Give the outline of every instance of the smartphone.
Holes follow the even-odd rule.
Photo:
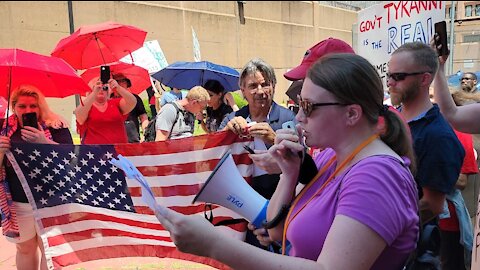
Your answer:
[[[440,51],[437,47],[437,52],[439,56],[444,56],[449,54],[448,47],[447,34],[446,23],[445,21],[441,21],[434,24],[435,32],[436,33],[438,34],[439,38],[439,40],[435,39],[435,45],[437,46],[442,45]]]
[[[244,145],[243,144],[243,148],[248,152],[251,154],[255,154],[254,150],[249,147],[250,146]]]
[[[26,113],[22,114],[23,127],[24,126],[28,126],[33,127],[38,129],[38,125],[37,114],[34,112],[30,112],[32,113]]]
[[[110,79],[110,67],[108,66],[101,66],[100,69],[100,77],[102,84],[107,84]]]
[[[296,127],[294,122],[292,121],[288,121],[282,124],[282,129],[288,129],[295,130],[296,132]]]

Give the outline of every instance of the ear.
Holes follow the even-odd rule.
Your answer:
[[[359,121],[363,114],[363,111],[360,105],[356,104],[351,104],[353,105],[347,105],[346,118],[347,116],[347,125],[351,126],[355,125]]]
[[[432,84],[435,74],[428,73],[424,73],[422,76],[422,83],[421,81],[422,86],[430,86]]]

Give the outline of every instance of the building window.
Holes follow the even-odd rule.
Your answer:
[[[450,6],[447,10],[446,17],[445,15],[446,19],[450,19],[451,8]]]
[[[475,16],[480,16],[480,4],[477,4],[475,7]]]
[[[480,34],[475,34],[477,35],[464,35],[463,38],[463,42],[466,43],[480,42]]]
[[[465,6],[465,17],[471,17],[472,15],[472,5],[469,5]]]

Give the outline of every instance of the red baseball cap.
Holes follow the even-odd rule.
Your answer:
[[[284,74],[284,77],[288,80],[293,81],[305,79],[308,68],[321,57],[330,53],[355,53],[353,49],[350,45],[343,41],[338,39],[332,38],[327,39],[323,40],[306,51],[303,59],[300,65],[292,69]]]

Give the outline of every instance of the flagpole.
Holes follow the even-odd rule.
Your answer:
[[[451,75],[453,72],[453,64],[454,40],[454,33],[455,13],[455,1],[451,1],[450,21],[450,42],[449,40],[450,53],[448,58],[448,62],[447,75]]]
[[[69,20],[69,28],[70,34],[74,33],[74,26],[73,9],[73,5],[72,1],[67,1],[68,12]],[[80,96],[81,95],[77,94],[75,96],[75,101],[76,107],[78,107],[80,103]]]

